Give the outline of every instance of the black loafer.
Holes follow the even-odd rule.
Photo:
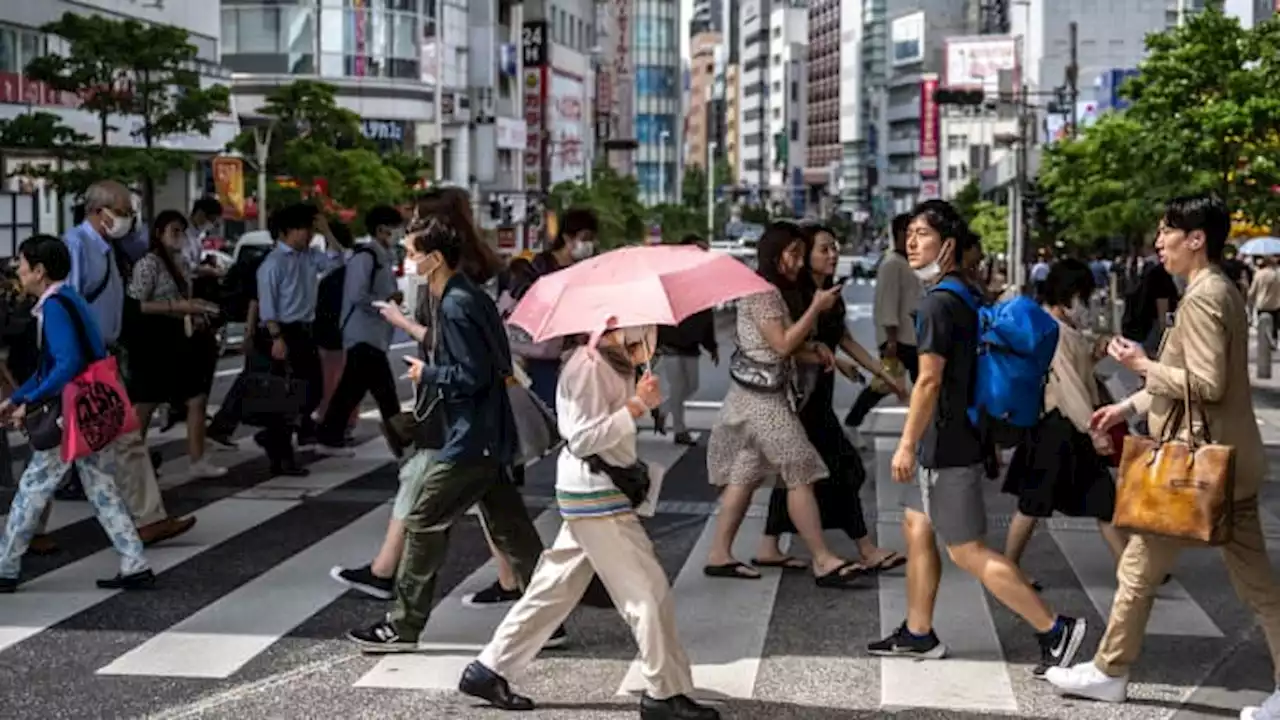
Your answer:
[[[459,683],[459,691],[467,695],[486,701],[496,708],[509,711],[529,711],[534,709],[535,705],[532,699],[513,692],[505,679],[478,661],[474,661],[466,667]]]

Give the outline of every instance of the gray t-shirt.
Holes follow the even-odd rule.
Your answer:
[[[941,356],[945,361],[942,384],[934,416],[922,439],[919,457],[920,466],[927,469],[974,466],[982,463],[983,457],[979,434],[967,418],[967,410],[971,403],[976,365],[978,316],[964,300],[947,291],[937,290],[925,293],[917,309],[918,350],[921,355],[930,354]]]

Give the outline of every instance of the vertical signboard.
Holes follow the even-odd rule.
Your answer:
[[[936,97],[939,82],[937,75],[924,75],[921,81],[920,139],[918,167],[922,180],[937,179],[939,172],[939,148],[940,115]]]
[[[224,217],[238,220],[244,218],[245,212],[244,177],[242,161],[238,158],[228,157],[215,157],[212,163],[212,169],[217,198],[224,209]]]
[[[544,192],[550,189],[544,186],[545,140],[545,113],[546,109],[548,52],[547,25],[545,21],[530,21],[523,24],[521,40],[522,63],[524,70],[523,85],[526,137],[524,166],[525,170],[525,187],[538,189]],[[536,247],[540,230],[533,222],[527,225],[526,247]]]

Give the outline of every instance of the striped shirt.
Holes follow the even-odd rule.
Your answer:
[[[566,519],[575,519],[610,516],[631,513],[633,509],[627,497],[616,489],[604,489],[594,491],[576,492],[556,490],[556,498],[561,514]]]

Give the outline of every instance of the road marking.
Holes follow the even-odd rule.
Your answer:
[[[994,712],[1018,712],[1018,707],[1002,649],[983,587],[979,581],[953,565],[942,552],[943,569],[934,621],[950,651],[948,660],[920,661],[908,658],[881,658],[881,708],[923,707],[957,711]],[[882,636],[889,636],[906,618],[907,600],[905,575],[882,574],[879,579],[879,599]],[[876,460],[877,504],[880,511],[887,511],[899,505],[902,491],[892,480],[889,472],[895,440],[891,438],[876,438]],[[899,524],[880,522],[876,528],[882,545],[904,552]]]
[[[1096,529],[1081,531],[1050,529],[1050,535],[1060,548],[1099,615],[1104,618],[1109,617],[1117,588],[1115,564],[1105,541]],[[1175,578],[1167,584],[1158,588],[1157,595],[1146,629],[1146,634],[1197,637],[1223,637],[1223,633]]]
[[[729,578],[709,578],[702,572],[714,537],[717,515],[707,519],[698,541],[688,555],[672,589],[679,638],[690,660],[694,683],[700,697],[752,699],[782,571],[768,568],[760,580],[746,582]],[[736,535],[733,551],[737,558],[751,558],[765,527],[765,517],[748,515]],[[638,693],[647,688],[637,660],[632,663],[617,692],[622,695]],[[770,488],[760,488],[753,503],[767,505]]]
[[[383,505],[297,554],[121,656],[96,672],[100,675],[218,678],[227,678],[282,637],[342,595],[348,590],[326,574],[333,565],[354,566],[363,564],[385,536],[391,506]]]
[[[461,583],[435,607],[419,639],[419,653],[386,656],[356,682],[354,687],[454,691],[463,671],[489,641],[510,608],[506,605],[494,608],[470,608],[462,604],[463,597],[484,589],[493,583],[497,575],[495,562],[490,559]],[[562,521],[557,508],[551,508],[540,514],[534,523],[545,547],[550,547]]]
[[[119,571],[119,559],[114,550],[109,548],[35,578],[21,586],[18,592],[0,603],[0,652],[108,599],[121,591],[92,589],[93,578],[112,577]],[[150,548],[145,552],[151,568],[158,575],[204,552],[301,504],[296,500],[255,500],[231,497],[213,503],[196,512],[197,525],[181,538]],[[306,478],[273,478],[258,487],[292,486],[307,482],[314,493],[331,489],[387,463],[385,444],[378,438],[359,447],[355,458],[325,460],[311,465],[312,475]]]

